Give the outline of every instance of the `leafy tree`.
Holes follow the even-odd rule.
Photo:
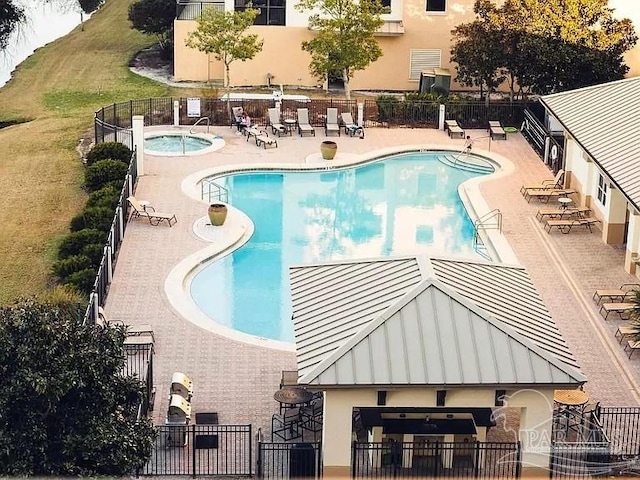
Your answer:
[[[130,5],[128,13],[128,18],[131,23],[133,28],[145,34],[156,35],[159,46],[164,55],[171,55],[173,23],[176,15],[176,4],[175,0],[140,0]]]
[[[230,98],[230,66],[235,60],[245,61],[254,58],[262,49],[263,41],[258,39],[258,35],[246,33],[247,29],[252,26],[260,11],[260,9],[248,8],[243,11],[237,11],[231,12],[218,10],[211,8],[205,8],[197,21],[197,29],[187,35],[186,45],[207,54],[213,54],[217,60],[223,62],[225,69],[225,77],[224,82],[226,89],[227,99]],[[230,105],[227,101],[227,109],[230,117]]]
[[[320,0],[302,0],[294,7],[301,11],[309,10],[315,12],[309,18],[309,27],[317,33],[313,39],[302,43],[302,49],[311,53],[310,72],[321,79],[326,79],[330,72],[339,72],[343,80],[347,99],[351,99],[349,83],[355,72],[364,69],[382,56],[382,51],[373,33],[385,23],[379,15],[390,12],[379,0]]]
[[[92,324],[83,325],[79,305],[62,301],[56,304],[38,303],[33,300],[21,300],[10,306],[0,308],[0,371],[5,385],[0,399],[0,475],[45,475],[50,476],[131,475],[144,466],[150,456],[156,432],[148,419],[137,419],[137,407],[144,394],[144,387],[137,378],[123,376],[125,328],[117,327],[101,329]]]
[[[20,24],[25,21],[26,17],[25,17],[23,8],[13,0],[0,0],[0,51],[5,50],[8,45],[8,42],[11,35]]]

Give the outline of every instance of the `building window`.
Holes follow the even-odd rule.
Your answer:
[[[605,207],[606,203],[608,192],[608,185],[603,176],[604,175],[599,175],[598,183],[597,196],[598,201]]]
[[[446,0],[426,0],[426,11],[429,12],[445,12],[446,10]]]
[[[381,2],[383,7],[391,8],[391,0],[382,0]]]
[[[235,11],[244,11],[250,2],[253,8],[259,9],[260,13],[256,18],[253,25],[278,25],[282,26],[286,25],[285,18],[286,0],[235,0]]]
[[[410,66],[409,79],[412,80],[419,81],[421,73],[424,70],[436,68],[441,68],[441,49],[410,49]]]

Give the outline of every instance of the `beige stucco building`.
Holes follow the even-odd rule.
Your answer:
[[[365,443],[391,441],[413,446],[403,451],[402,465],[411,468],[430,457],[447,468],[455,464],[458,456],[465,456],[467,449],[487,441],[488,431],[500,420],[502,407],[515,411],[518,421],[510,426],[513,442],[520,441],[523,475],[547,474],[555,390],[579,388],[586,380],[523,267],[462,259],[409,257],[334,262],[290,268],[299,383],[311,390],[324,392],[323,432],[323,475],[348,477],[352,463],[352,440]],[[365,449],[366,465],[376,468],[380,461]],[[454,444],[457,448],[439,453],[434,444]]]
[[[551,120],[548,124],[557,132],[561,132],[565,139],[564,158],[565,186],[578,191],[577,201],[580,205],[590,207],[593,216],[602,221],[602,239],[606,244],[626,245],[625,271],[636,274],[636,263],[640,250],[640,77],[627,79],[542,97],[541,102],[545,107]]]

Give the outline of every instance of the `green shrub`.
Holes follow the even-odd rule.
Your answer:
[[[119,142],[106,142],[97,144],[86,154],[86,163],[88,167],[99,161],[109,159],[116,160],[129,164],[131,159],[132,151],[125,145]]]
[[[83,270],[78,271],[71,274],[62,282],[66,285],[71,285],[75,287],[78,291],[83,293],[90,294],[93,288],[96,279],[97,269],[92,268],[88,268]]]
[[[114,218],[114,210],[107,207],[91,207],[83,209],[83,211],[72,219],[70,223],[70,228],[73,233],[84,229],[94,229],[106,232],[109,231]]]
[[[55,275],[61,279],[64,280],[70,275],[76,272],[90,268],[92,267],[91,259],[85,255],[73,255],[65,259],[59,260],[53,264],[52,269]]]
[[[73,255],[80,254],[85,246],[91,244],[105,244],[107,240],[108,234],[105,232],[93,229],[85,229],[70,234],[65,237],[60,244],[58,251],[58,257],[61,259],[67,258]]]
[[[95,267],[99,266],[103,256],[104,252],[105,243],[100,244],[96,243],[92,243],[84,246],[81,251],[82,255],[89,257],[91,261],[91,265]]]
[[[382,122],[387,122],[393,117],[395,112],[401,107],[401,103],[397,96],[389,95],[379,95],[376,99],[378,110],[378,120]]]
[[[106,186],[90,194],[86,206],[87,208],[96,207],[108,207],[114,212],[118,202],[121,190],[116,188],[111,184],[115,182],[109,182]]]
[[[118,181],[122,184],[128,169],[127,165],[117,160],[108,159],[98,161],[85,169],[85,184],[88,190],[92,192],[100,189],[107,185],[110,182]]]

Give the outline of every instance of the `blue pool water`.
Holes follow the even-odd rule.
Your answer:
[[[229,190],[229,202],[247,214],[254,221],[255,233],[246,244],[231,254],[209,265],[194,276],[191,285],[191,295],[198,307],[216,322],[248,334],[293,343],[288,267],[292,265],[334,260],[420,253],[473,256],[473,226],[458,196],[457,188],[460,183],[479,175],[448,166],[438,161],[435,153],[408,153],[351,169],[320,172],[289,172],[238,174],[216,179]]]
[[[185,135],[160,135],[145,138],[144,143],[144,148],[151,151],[172,153],[193,152],[201,150],[210,147],[213,143],[207,139]]]

